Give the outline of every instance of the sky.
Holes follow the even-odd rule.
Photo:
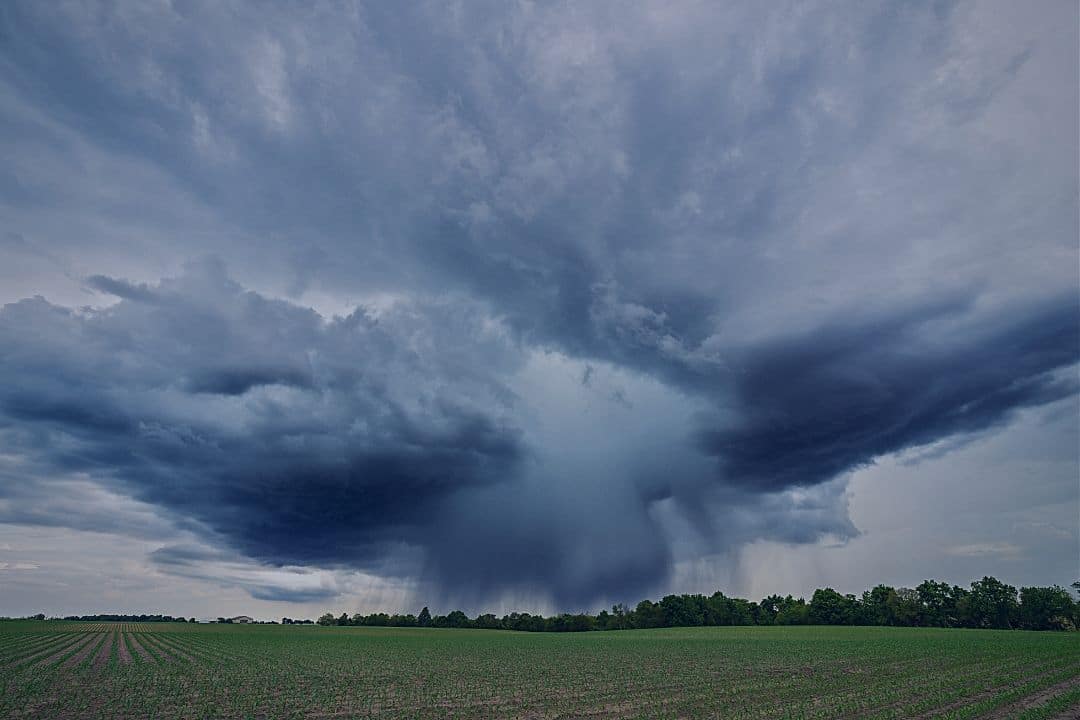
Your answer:
[[[964,585],[989,573],[1015,585],[1066,585],[1080,577],[1080,233],[1078,7],[1075,2],[495,2],[343,3],[87,2],[9,2],[0,7],[0,597],[0,615],[112,612],[313,617],[325,611],[581,611],[677,592],[805,595],[824,585],[855,594],[880,582],[911,587],[927,577]]]

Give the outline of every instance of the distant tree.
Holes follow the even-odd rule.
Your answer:
[[[636,628],[655,628],[664,626],[664,613],[662,607],[649,600],[643,600],[638,603],[633,613],[632,626]]]
[[[503,617],[503,626],[508,629],[531,632],[540,632],[549,629],[543,617],[538,615],[534,616],[528,613],[517,613],[515,612]]]
[[[982,580],[973,582],[970,598],[969,615],[972,622],[976,627],[1007,629],[1013,627],[1018,618],[1019,609],[1016,588],[1005,584],[990,576],[986,576]]]
[[[741,598],[728,598],[730,624],[735,625],[753,625],[756,611],[756,604]]]
[[[596,624],[595,617],[587,613],[580,613],[570,616],[570,631],[577,632],[593,631],[597,629]]]
[[[973,611],[972,595],[971,591],[960,586],[953,585],[950,592],[952,597],[955,616],[954,622],[950,627],[966,627],[971,628],[978,627],[978,622]]]
[[[762,599],[758,604],[758,611],[757,624],[764,625],[771,625],[776,624],[776,618],[784,602],[784,598],[778,595],[771,595]]]
[[[625,604],[619,603],[612,606],[612,619],[610,625],[611,629],[626,629],[632,626],[630,621],[632,612]]]
[[[810,604],[809,618],[812,624],[833,625],[854,625],[857,621],[857,609],[854,595],[842,595],[831,588],[817,589],[813,594]]]
[[[595,618],[591,615],[582,613],[580,614],[571,614],[566,613],[548,618],[543,622],[545,631],[558,632],[578,632],[596,630]]]
[[[794,599],[789,595],[785,599],[776,616],[775,621],[776,625],[805,625],[810,624],[810,608],[803,598]]]
[[[1025,587],[1020,589],[1020,621],[1023,628],[1034,630],[1075,630],[1074,617],[1076,610],[1076,605],[1067,590],[1058,586],[1051,587]]]
[[[705,609],[704,624],[712,626],[723,626],[736,624],[734,614],[734,608],[730,599],[725,596],[722,592],[717,591],[706,600]]]
[[[895,623],[900,626],[911,627],[922,625],[922,605],[917,591],[911,588],[901,588],[896,589],[894,596],[891,600],[890,611]]]
[[[31,616],[31,619],[40,621],[44,621],[46,617],[44,613],[38,613],[38,614]]]
[[[669,627],[676,627],[697,626],[705,624],[706,606],[704,597],[700,595],[668,595],[662,599],[659,605],[663,618],[663,625]]]
[[[861,621],[866,624],[875,625],[898,625],[895,613],[897,604],[896,589],[880,584],[871,589],[864,592],[862,596],[862,616]]]
[[[921,624],[929,626],[944,627],[951,627],[957,624],[955,599],[952,593],[951,588],[947,583],[930,580],[926,580],[915,588],[919,600],[921,616]]]
[[[474,627],[481,629],[502,629],[503,625],[501,620],[493,614],[488,613],[488,614],[479,615],[474,622]]]
[[[552,629],[551,624],[545,621],[545,618],[541,615],[531,615],[527,613],[522,613],[522,628],[527,631],[532,632],[540,632]]]
[[[548,617],[514,612],[499,618],[489,612],[471,620],[460,610],[434,617],[426,606],[418,616],[382,613],[342,615],[325,614],[318,619],[320,625],[346,625],[501,629],[528,632],[566,632],[676,626],[749,625],[847,625],[870,624],[874,625],[1051,629],[1069,629],[1080,626],[1080,603],[1073,600],[1067,588],[1023,588],[1018,596],[1015,588],[988,576],[971,584],[971,590],[928,579],[913,589],[877,585],[858,597],[829,588],[817,589],[809,602],[789,596],[770,595],[759,602],[725,596],[720,590],[707,597],[700,594],[668,595],[658,602],[643,600],[632,610],[620,603],[595,615],[584,613],[564,613]],[[185,621],[165,615],[115,615],[71,616],[67,619],[109,621],[155,622]],[[282,619],[282,624],[312,624],[311,620]],[[1080,580],[1071,585],[1080,591]],[[218,622],[229,623],[229,619],[219,617]],[[44,620],[44,613],[33,617]]]

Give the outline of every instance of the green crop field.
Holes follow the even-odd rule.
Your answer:
[[[683,628],[564,634],[469,630],[106,623],[20,622],[0,622],[0,717],[9,718],[451,718],[1059,718],[1080,716],[1080,634],[938,629],[818,627]]]

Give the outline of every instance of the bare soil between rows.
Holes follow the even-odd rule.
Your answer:
[[[96,672],[100,672],[107,664],[109,660],[114,642],[115,633],[108,633],[105,640],[94,659],[92,665],[92,669]]]

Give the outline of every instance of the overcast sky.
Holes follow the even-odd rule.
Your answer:
[[[964,585],[989,573],[1015,584],[1067,584],[1080,577],[1080,254],[1078,250],[1078,7],[1075,2],[706,2],[237,4],[161,2],[9,2],[0,7],[0,499],[0,614],[155,611],[188,615],[314,616],[323,611],[580,610],[690,590],[752,597],[938,579]]]

